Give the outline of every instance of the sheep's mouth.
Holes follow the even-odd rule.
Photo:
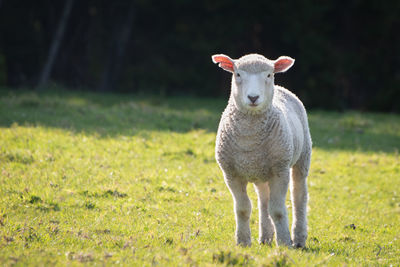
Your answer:
[[[258,105],[259,104],[251,103],[248,105],[252,107],[257,107]]]

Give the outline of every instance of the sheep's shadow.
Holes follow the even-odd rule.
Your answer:
[[[226,100],[221,99],[186,97],[172,97],[111,94],[100,94],[84,92],[63,91],[36,93],[24,91],[0,91],[0,126],[6,128],[16,124],[30,126],[41,126],[64,129],[76,133],[81,132],[101,137],[124,136],[133,136],[144,131],[160,131],[184,133],[199,129],[214,133],[216,132],[221,114],[226,104]],[[400,116],[392,114],[368,114],[353,112],[338,113],[336,112],[310,111],[309,120],[314,147],[326,150],[352,150],[394,152],[400,148]]]
[[[10,127],[14,124],[32,126],[38,125],[55,128],[59,128],[74,132],[82,132],[86,134],[94,134],[100,137],[110,137],[119,135],[130,136],[142,131],[166,131],[183,133],[198,129],[202,129],[212,132],[216,131],[221,112],[224,108],[224,103],[219,99],[214,99],[183,97],[165,97],[152,95],[148,96],[127,94],[100,94],[85,92],[68,92],[64,91],[58,92],[35,93],[29,92],[0,92],[0,127]]]

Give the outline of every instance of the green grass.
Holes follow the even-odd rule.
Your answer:
[[[231,196],[223,181],[221,173],[214,159],[214,143],[219,117],[225,106],[225,99],[168,98],[127,95],[112,95],[62,91],[41,93],[0,91],[0,264],[5,265],[60,265],[101,264],[176,266],[186,265],[201,266],[229,265],[268,266],[332,266],[389,265],[398,266],[400,262],[400,115],[372,114],[353,112],[342,113],[315,111],[308,113],[314,145],[311,172],[309,178],[309,237],[304,251],[257,244],[258,222],[256,198],[253,188],[249,187],[253,208],[251,223],[253,243],[251,248],[235,247],[234,236],[235,225]]]

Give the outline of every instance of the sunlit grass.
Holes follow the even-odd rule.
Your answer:
[[[0,102],[0,262],[9,265],[72,264],[76,263],[173,266],[188,265],[310,266],[317,265],[400,265],[400,251],[400,162],[398,153],[400,146],[400,119],[398,115],[324,112],[318,111],[310,112],[310,123],[314,145],[311,173],[309,179],[310,198],[309,207],[309,238],[304,251],[257,245],[258,216],[254,189],[248,187],[254,205],[251,222],[253,242],[252,248],[236,248],[234,240],[234,219],[231,196],[224,183],[214,157],[214,140],[219,117],[226,103],[220,99],[171,98],[62,92],[44,93],[12,93],[2,91]]]

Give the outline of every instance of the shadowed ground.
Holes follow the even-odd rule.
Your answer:
[[[9,127],[13,124],[59,128],[77,132],[107,136],[123,135],[127,136],[134,135],[139,132],[149,130],[178,132],[182,133],[197,129],[202,129],[212,132],[216,132],[220,116],[226,104],[226,100],[221,99],[177,97],[140,96],[136,95],[95,94],[84,92],[73,93],[64,91],[59,92],[38,94],[29,92],[14,92],[0,91],[0,126]],[[351,112],[339,113],[335,112],[309,111],[309,121],[313,139],[313,146],[325,149],[333,149],[393,152],[400,148],[400,119],[398,115],[384,114],[374,114]]]

